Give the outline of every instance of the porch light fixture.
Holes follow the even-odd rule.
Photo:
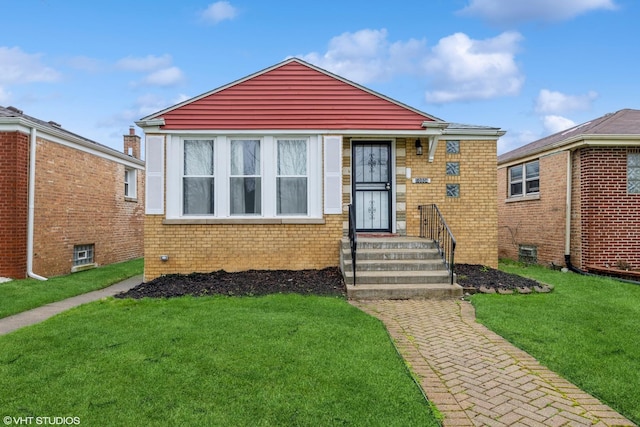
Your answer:
[[[415,141],[416,154],[418,155],[422,155],[423,153],[423,149],[420,138]]]

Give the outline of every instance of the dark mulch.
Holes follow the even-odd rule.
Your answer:
[[[209,273],[194,273],[185,275],[173,274],[162,276],[148,282],[139,285],[126,292],[116,295],[117,298],[141,298],[148,297],[165,298],[189,295],[195,296],[214,295],[241,296],[254,296],[278,293],[296,293],[308,295],[339,296],[346,296],[346,289],[339,268],[327,268],[320,270],[253,270],[229,273],[222,270]]]
[[[222,270],[210,273],[172,274],[159,277],[153,280],[139,285],[126,292],[118,294],[115,298],[165,298],[189,295],[195,296],[214,295],[239,296],[254,296],[278,293],[295,293],[307,295],[337,296],[346,297],[346,290],[340,270],[336,268],[328,268],[320,270],[253,270],[229,273]],[[516,291],[524,286],[533,289],[538,283],[532,280],[479,265],[457,264],[455,268],[458,283],[469,291],[487,289]]]
[[[537,281],[491,268],[480,265],[470,264],[455,264],[455,272],[457,276],[457,283],[467,290],[474,291],[488,290],[520,292],[521,289],[528,289],[532,291],[537,287],[542,287]]]

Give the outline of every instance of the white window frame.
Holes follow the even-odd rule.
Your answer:
[[[317,220],[322,219],[322,138],[318,135],[237,133],[229,134],[213,134],[200,133],[196,134],[176,134],[169,136],[167,144],[166,175],[166,220],[223,220],[252,222],[258,220]],[[215,173],[214,215],[184,215],[182,211],[183,201],[182,183],[184,159],[184,141],[196,139],[214,140],[214,169]],[[302,139],[307,140],[307,196],[308,210],[307,215],[277,214],[276,192],[277,186],[277,139],[283,140]],[[231,140],[246,139],[260,140],[261,196],[261,214],[230,215]]]
[[[135,199],[137,198],[137,173],[136,169],[130,168],[125,168],[124,183],[124,198]]]
[[[507,180],[508,196],[509,198],[516,197],[524,197],[528,196],[539,195],[540,191],[540,169],[539,160],[535,160],[530,162],[520,164],[507,168]],[[538,163],[538,175],[531,178],[527,178],[526,173],[526,166],[534,163]],[[521,174],[522,179],[512,181],[511,176],[511,170],[520,168]],[[538,181],[538,191],[527,191],[527,183],[536,180]],[[522,192],[515,194],[512,193],[512,184],[516,184],[519,183],[522,185]]]

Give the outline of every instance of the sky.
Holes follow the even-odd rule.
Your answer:
[[[639,30],[640,4],[637,0],[395,0],[290,0],[165,1],[161,0],[0,0],[0,106],[13,106],[38,119],[60,123],[65,129],[120,151],[129,127],[145,116],[250,75],[294,56],[448,122],[498,127],[508,132],[498,141],[498,154],[595,118],[626,108],[640,109],[640,85],[638,75],[640,56]]]

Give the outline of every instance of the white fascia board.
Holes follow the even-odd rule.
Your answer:
[[[62,130],[59,131],[48,126],[44,126],[36,122],[31,121],[22,117],[14,117],[10,118],[0,118],[0,130],[5,131],[17,131],[29,134],[32,128],[36,129],[38,137],[53,142],[112,161],[122,164],[135,169],[144,170],[145,162],[105,146],[76,137]]]

